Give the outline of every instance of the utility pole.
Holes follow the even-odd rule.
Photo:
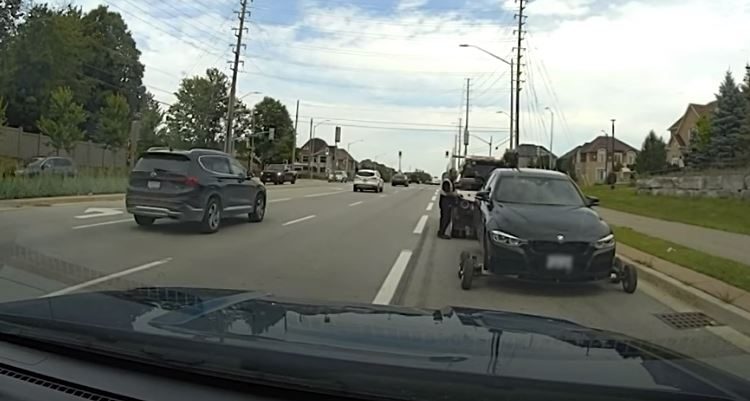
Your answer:
[[[553,171],[552,149],[553,145],[554,125],[554,113],[552,109],[548,107],[545,108],[550,112],[551,117],[550,130],[550,137],[549,158],[549,169]]]
[[[308,148],[309,156],[308,158],[309,162],[308,166],[309,172],[309,178],[311,179],[313,178],[312,163],[314,153],[312,137],[313,131],[313,118],[311,118],[310,121],[310,126]]]
[[[519,133],[520,119],[520,105],[521,79],[521,69],[522,65],[521,61],[523,48],[521,47],[523,38],[523,26],[525,23],[524,17],[525,3],[528,0],[519,0],[519,13],[515,15],[518,19],[517,38],[517,46],[515,50],[517,51],[516,70],[516,81],[515,114],[516,123],[515,126],[515,139],[516,149],[520,144],[520,137]]]
[[[458,159],[458,158],[454,156],[459,156],[461,152],[460,151],[461,136],[462,126],[462,118],[459,118],[458,129],[458,131],[455,139],[454,148],[453,169],[454,167],[457,171],[459,166]]]
[[[299,114],[299,105],[300,103],[299,98],[296,103],[295,122],[294,126],[293,139],[293,143],[292,152],[291,156],[292,170],[295,170],[296,158],[296,142]]]
[[[465,119],[464,140],[464,156],[467,156],[469,140],[469,127],[468,129],[469,121],[469,110],[470,88],[470,78],[467,78],[466,97],[466,115]]]
[[[247,14],[247,0],[241,0],[241,10],[239,14],[239,20],[240,22],[237,34],[237,41],[234,53],[234,59],[232,68],[232,78],[229,98],[228,103],[227,124],[227,129],[225,145],[225,151],[231,155],[234,149],[233,138],[233,121],[238,71],[240,62],[240,55],[243,45],[242,41],[243,33],[246,29],[244,26],[245,18]]]
[[[492,157],[493,155],[493,147],[492,149],[493,138],[494,137],[490,136],[489,147],[489,156]]]
[[[616,119],[611,119],[611,135],[612,133],[611,140],[611,171],[614,179],[615,175],[615,123]],[[615,183],[613,179],[611,182],[611,188],[614,189],[615,185]]]
[[[510,121],[509,133],[510,137],[509,142],[509,149],[511,150],[513,149],[514,125],[514,83],[515,79],[514,74],[514,63],[511,59],[510,66],[511,83],[510,90],[510,107],[508,116]]]

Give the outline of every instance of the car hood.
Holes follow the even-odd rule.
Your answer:
[[[363,304],[316,303],[278,298],[265,293],[195,288],[156,288],[84,293],[0,304],[0,321],[21,318],[34,318],[110,332],[105,338],[117,338],[112,332],[145,334],[152,338],[166,338],[170,344],[180,341],[192,341],[191,352],[195,359],[202,348],[194,342],[235,349],[232,355],[242,354],[238,349],[278,349],[279,353],[322,356],[329,361],[366,363],[433,372],[430,377],[447,372],[455,375],[468,374],[483,378],[506,378],[660,391],[721,395],[726,394],[717,383],[734,387],[747,383],[696,361],[662,348],[618,334],[594,329],[563,320],[524,314],[457,307],[433,310]],[[279,363],[279,358],[253,360],[254,367],[265,361]],[[316,369],[302,369],[300,375],[314,375]]]
[[[566,241],[592,242],[612,232],[609,227],[593,209],[583,206],[557,206],[499,203],[495,202],[491,215],[488,229],[497,229],[527,240],[550,241],[557,241],[557,235],[563,235]]]

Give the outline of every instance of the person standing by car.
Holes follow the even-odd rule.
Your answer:
[[[456,171],[453,169],[450,170],[443,180],[441,184],[439,204],[440,210],[440,217],[438,237],[444,239],[449,239],[451,238],[446,232],[451,221],[452,211],[456,198],[454,183],[456,176]]]

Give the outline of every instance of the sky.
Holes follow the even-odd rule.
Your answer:
[[[237,92],[250,105],[269,95],[285,104],[294,120],[296,100],[300,100],[297,146],[309,140],[311,118],[316,136],[332,144],[335,126],[342,126],[342,143],[358,161],[368,157],[398,168],[398,151],[402,151],[402,170],[422,169],[437,175],[446,168],[445,152],[453,149],[459,118],[466,118],[466,82],[469,77],[469,154],[489,155],[491,139],[495,156],[502,156],[509,136],[510,67],[475,48],[458,47],[463,43],[475,45],[508,60],[514,54],[517,0],[248,0],[249,15]],[[689,103],[705,103],[713,100],[727,69],[740,81],[750,57],[750,0],[536,0],[527,2],[524,30],[520,130],[521,143],[541,144],[559,155],[612,129],[610,119],[616,119],[616,136],[638,149],[651,128],[668,141],[667,127],[680,117]],[[161,102],[171,103],[181,80],[215,67],[231,75],[229,66],[240,0],[187,0],[156,2],[145,0],[72,0],[86,10],[103,4],[122,15],[136,39],[146,68],[144,83]]]

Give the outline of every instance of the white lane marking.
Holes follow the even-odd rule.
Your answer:
[[[88,287],[107,281],[152,268],[167,263],[173,259],[170,257],[163,259],[148,263],[115,273],[101,277],[75,285],[43,295],[42,298],[56,296],[65,294]]]
[[[286,226],[298,223],[304,221],[312,219],[316,217],[316,215],[311,215],[307,216],[283,223],[282,226]]]
[[[288,201],[292,200],[292,198],[281,198],[277,199],[273,199],[268,201],[268,203],[276,203]]]
[[[83,225],[71,227],[75,230],[80,229],[84,229],[94,227],[109,225],[127,222],[131,222],[134,220],[132,219],[124,219],[120,220],[117,220],[98,223]]]
[[[435,203],[431,202],[427,204],[426,211],[431,211],[433,208],[434,204]]]
[[[417,223],[413,232],[415,234],[421,234],[423,231],[428,218],[428,215],[422,215],[420,219]]]
[[[342,193],[342,191],[340,190],[338,191],[313,194],[304,195],[305,198],[310,198],[326,196],[336,194]]]
[[[349,204],[350,207],[356,206],[362,204],[363,202],[364,201],[360,201],[356,202]]]
[[[85,219],[102,217],[118,215],[123,213],[123,211],[118,209],[112,208],[87,208],[82,215],[75,216],[76,219]]]
[[[436,200],[436,196],[432,196],[431,199],[431,201],[435,202],[434,201]]]
[[[412,255],[412,250],[402,250],[393,265],[391,269],[372,302],[374,304],[386,305],[392,302],[394,295]]]
[[[382,194],[378,196],[381,198],[384,198],[388,196],[384,194]]]

